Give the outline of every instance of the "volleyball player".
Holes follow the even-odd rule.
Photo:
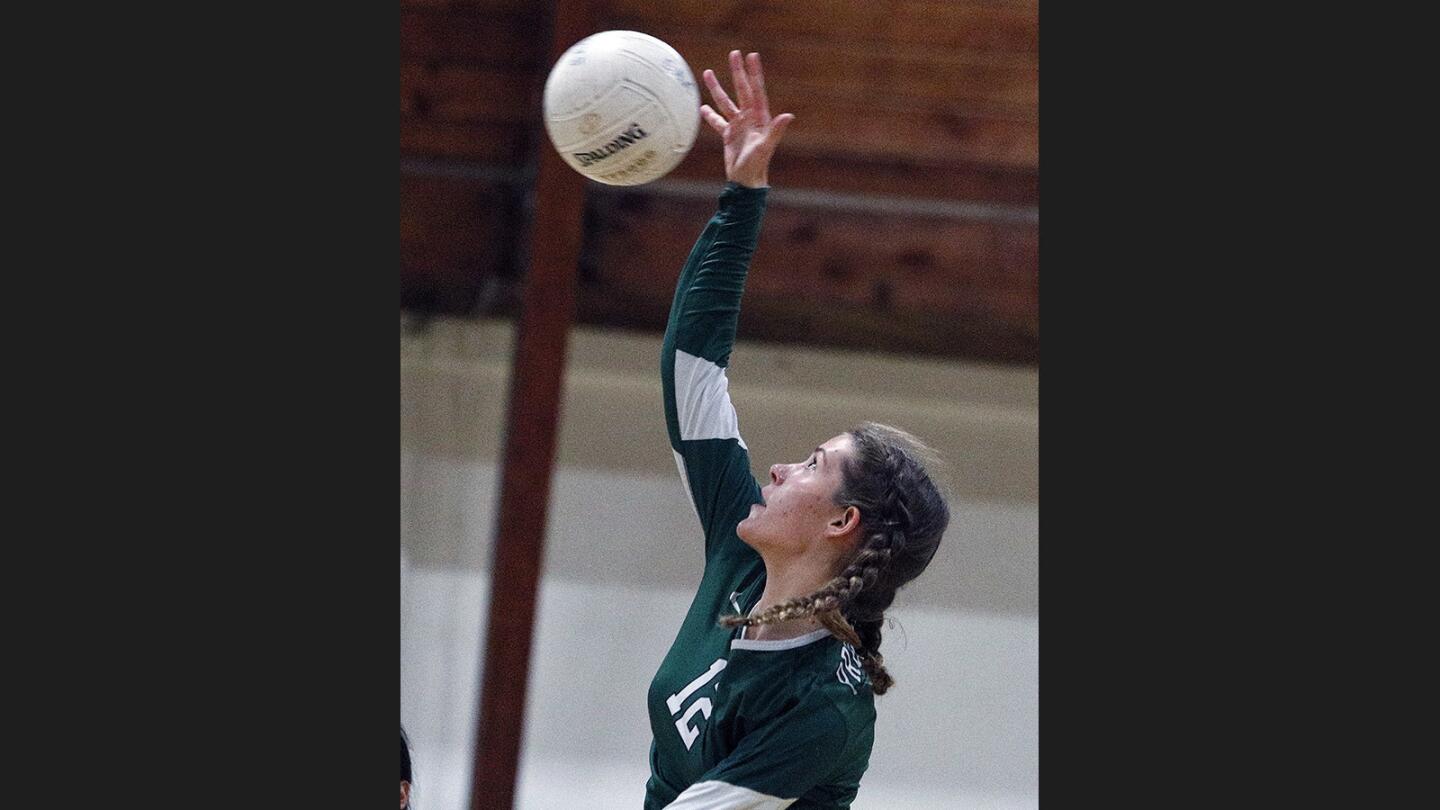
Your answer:
[[[648,706],[653,734],[645,806],[649,810],[845,808],[855,799],[873,747],[876,697],[893,684],[880,653],[883,617],[900,587],[918,576],[932,560],[950,515],[945,501],[927,471],[928,449],[903,431],[871,423],[823,440],[802,461],[772,465],[763,488],[751,475],[748,448],[741,438],[726,376],[744,284],[766,207],[769,162],[794,115],[770,115],[759,54],[729,54],[733,101],[709,69],[702,75],[715,106],[701,105],[701,116],[723,139],[727,183],[680,276],[663,344],[661,364],[666,424],[683,483],[704,532],[704,568],[701,583],[678,634],[649,687]]]

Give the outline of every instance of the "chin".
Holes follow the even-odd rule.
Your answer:
[[[753,547],[753,543],[748,528],[749,519],[747,518],[738,523],[736,529],[736,534],[742,542]]]
[[[757,544],[760,540],[753,524],[755,519],[747,517],[738,523],[736,529],[736,533],[740,540],[749,546],[758,550],[759,546]]]

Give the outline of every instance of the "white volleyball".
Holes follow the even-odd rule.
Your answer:
[[[543,99],[544,121],[550,140],[563,159],[580,174],[602,183],[625,186],[642,184],[660,178],[677,166],[693,145],[699,126],[699,92],[691,70],[676,50],[658,38],[635,31],[613,30],[593,34],[570,47],[553,66],[545,85]]]

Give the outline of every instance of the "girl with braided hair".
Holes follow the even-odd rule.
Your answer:
[[[701,105],[701,116],[723,139],[727,181],[717,211],[701,234],[680,275],[662,348],[661,370],[667,428],[681,478],[704,533],[706,569],[683,624],[649,688],[648,703],[653,735],[645,810],[764,810],[850,807],[870,758],[875,720],[874,698],[894,685],[880,652],[883,619],[899,588],[921,574],[935,553],[950,515],[944,499],[926,471],[930,451],[905,432],[872,422],[825,440],[803,462],[773,465],[763,487],[749,474],[749,457],[728,392],[727,367],[749,262],[757,244],[768,188],[768,162],[794,115],[770,116],[759,55],[732,51],[728,57],[736,96],[732,102],[710,69],[702,74],[715,106]]]

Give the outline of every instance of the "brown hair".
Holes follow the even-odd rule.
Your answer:
[[[948,504],[926,469],[938,465],[936,454],[909,433],[882,424],[866,423],[849,432],[855,449],[843,467],[842,483],[834,498],[837,505],[858,507],[861,515],[861,540],[839,575],[811,594],[778,604],[754,616],[722,615],[720,624],[729,627],[769,624],[812,615],[832,634],[855,647],[877,695],[883,694],[894,684],[879,652],[885,610],[891,605],[898,589],[922,573],[935,554],[949,518]]]

